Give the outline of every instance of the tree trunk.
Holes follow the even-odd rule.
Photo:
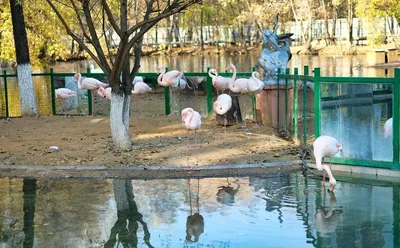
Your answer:
[[[351,45],[353,40],[353,4],[352,0],[348,0],[348,13],[347,17],[348,33],[348,41],[349,45]]]
[[[18,82],[20,98],[21,108],[21,112],[22,116],[37,116],[38,112],[33,86],[30,63],[29,52],[27,38],[23,13],[23,9],[20,1],[14,0],[10,0],[11,14],[12,15],[13,29],[15,47],[16,51],[17,69]]]
[[[204,49],[204,45],[203,30],[203,26],[204,16],[203,18],[204,13],[204,9],[202,6],[201,10],[200,23],[200,38],[201,48],[202,52]]]
[[[326,44],[326,45],[330,45],[331,42],[330,41],[329,25],[329,20],[327,7],[325,1],[326,0],[321,0],[322,8],[323,8],[324,22],[324,27],[325,25],[324,32],[324,37]]]
[[[132,145],[129,133],[129,114],[131,95],[126,95],[122,96],[118,94],[112,93],[110,109],[110,125],[112,138],[114,143],[116,147],[122,150],[130,150],[132,147]]]

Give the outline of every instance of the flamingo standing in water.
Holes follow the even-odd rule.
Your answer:
[[[384,137],[386,138],[392,135],[392,128],[393,120],[394,119],[390,118],[385,122],[384,127]]]
[[[342,145],[334,138],[330,136],[320,136],[314,141],[313,146],[314,150],[314,154],[316,161],[317,169],[320,171],[324,170],[323,171],[323,182],[325,182],[325,173],[327,173],[329,177],[330,188],[329,189],[330,192],[334,192],[333,191],[336,185],[336,181],[332,174],[331,169],[331,157],[342,150]],[[327,156],[330,160],[330,164],[329,168],[325,163],[324,165],[323,158]]]
[[[73,96],[77,96],[77,92],[74,91],[67,88],[60,88],[55,90],[56,99],[63,99],[63,103],[64,119],[67,116],[66,99]]]
[[[187,166],[189,166],[189,162],[190,144],[190,138],[189,133],[190,131],[194,131],[194,138],[195,142],[194,147],[195,145],[198,151],[197,139],[196,136],[196,132],[201,126],[201,117],[199,113],[191,108],[184,108],[181,113],[182,119],[182,123],[184,127],[184,128],[188,130],[188,143],[187,147],[188,149]]]
[[[232,68],[233,72],[233,74],[231,78],[223,77],[218,75],[218,73],[216,69],[210,69],[208,73],[208,74],[212,79],[212,83],[214,87],[215,87],[217,91],[217,96],[218,94],[218,90],[220,90],[223,94],[224,92],[224,91],[229,89],[229,82],[231,81],[235,81],[236,77],[236,67],[232,64],[229,66]]]
[[[92,118],[94,115],[93,106],[93,102],[94,96],[97,90],[101,87],[105,88],[109,86],[109,84],[104,83],[94,78],[86,78],[82,79],[81,74],[82,73],[76,73],[74,76],[74,77],[77,81],[78,87],[78,89],[82,90],[85,89],[91,90],[92,96],[91,102],[92,104]]]
[[[135,95],[139,95],[140,103],[139,101],[140,109],[140,118],[142,115],[142,110],[143,112],[142,103],[142,95],[146,94],[148,92],[152,91],[152,88],[147,85],[147,84],[142,81],[137,81],[134,85],[134,87],[131,93]]]

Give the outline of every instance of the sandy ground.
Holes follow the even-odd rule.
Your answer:
[[[180,115],[164,116],[162,107],[155,107],[154,104],[163,104],[154,100],[157,94],[144,97],[148,100],[145,108],[159,109],[155,114],[145,110],[143,117],[139,117],[137,113],[136,99],[132,100],[130,133],[133,145],[132,151],[122,152],[113,149],[109,125],[109,118],[106,114],[109,108],[108,103],[97,99],[96,112],[97,116],[93,117],[83,116],[73,116],[66,118],[62,116],[43,116],[36,118],[16,118],[0,121],[0,165],[113,165],[130,166],[139,165],[184,166],[188,164],[187,131],[181,126]],[[216,124],[214,117],[202,118],[202,128],[197,132],[198,150],[194,146],[189,152],[189,166],[202,165],[246,164],[296,160],[299,158],[297,146],[292,142],[279,137],[276,130],[262,125],[258,128],[253,128],[251,121],[247,130],[243,129],[240,124],[224,128]],[[49,146],[59,146],[59,151],[50,150]],[[190,133],[190,142],[194,143],[194,135]],[[59,108],[62,103],[58,103]]]

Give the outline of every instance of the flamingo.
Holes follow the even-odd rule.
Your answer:
[[[217,101],[213,103],[213,108],[216,113],[220,115],[225,115],[224,126],[225,124],[225,131],[226,129],[227,120],[226,113],[231,109],[232,105],[232,99],[229,95],[225,94],[222,94],[217,97]]]
[[[218,75],[218,73],[216,69],[210,69],[208,73],[208,75],[212,78],[212,82],[213,86],[217,89],[217,95],[219,90],[223,93],[224,91],[229,89],[229,82],[234,81],[235,81],[236,77],[236,67],[232,64],[229,66],[232,68],[233,72],[233,74],[231,78],[223,77]]]
[[[324,170],[323,171],[323,182],[325,182],[325,172],[328,173],[330,186],[329,191],[332,193],[336,185],[336,181],[332,174],[331,169],[331,157],[342,150],[342,145],[334,138],[330,136],[320,136],[315,140],[313,144],[314,150],[314,154],[316,161],[317,169],[320,171]],[[326,164],[323,163],[323,158],[327,156],[330,160],[330,164],[329,168]]]
[[[232,92],[237,93],[246,94],[250,93],[249,89],[248,88],[248,79],[244,78],[239,78],[232,82],[232,80],[229,84],[229,88]],[[247,104],[245,100],[244,103],[244,128],[247,128],[246,117],[246,112]]]
[[[160,73],[160,74],[157,78],[157,83],[165,87],[170,87],[170,101],[171,99],[172,101],[173,97],[172,87],[179,87],[179,88],[186,83],[183,79],[184,75],[181,71],[176,70],[172,70],[167,72],[165,66],[161,65],[160,64],[157,68],[157,69]]]
[[[184,128],[188,130],[188,143],[187,148],[188,146],[188,151],[187,166],[189,166],[189,165],[190,142],[189,133],[190,131],[194,131],[194,135],[195,145],[193,146],[196,146],[198,151],[198,148],[196,136],[196,132],[201,126],[201,117],[199,113],[191,108],[184,108],[181,113],[182,119],[182,123],[184,127]]]
[[[264,82],[259,79],[260,77],[260,76],[259,72],[253,70],[251,78],[248,79],[247,84],[248,89],[250,93],[256,95],[262,91],[265,85],[264,86]],[[256,113],[256,105],[254,102],[253,107],[253,112]],[[255,127],[259,127],[256,118],[256,122],[254,126]],[[254,99],[253,97],[252,100]]]
[[[112,88],[110,87],[105,88],[103,87],[99,87],[99,89],[97,91],[97,95],[103,98],[105,98],[109,100],[111,100],[111,94]]]
[[[109,86],[109,84],[104,83],[94,78],[86,78],[82,79],[81,74],[82,73],[76,73],[74,76],[74,77],[77,81],[78,87],[79,90],[86,89],[91,90],[92,96],[91,102],[92,104],[92,117],[94,116],[93,105],[93,101],[94,95],[99,88],[100,87],[101,87],[105,88]]]
[[[63,99],[63,103],[64,119],[67,115],[66,114],[67,110],[66,105],[66,99],[73,96],[77,96],[77,92],[74,91],[67,88],[60,88],[55,90],[56,99]]]
[[[152,88],[147,85],[147,84],[142,81],[137,81],[134,85],[133,90],[130,92],[135,95],[139,95],[140,102],[140,106],[142,106],[142,95],[146,94],[148,92],[152,91]],[[142,111],[139,112],[141,112],[140,116],[142,116]]]
[[[135,76],[132,82],[132,85],[134,85],[138,82],[144,82],[144,78],[141,76]]]
[[[394,119],[390,118],[385,122],[384,127],[384,137],[386,138],[392,135],[392,124],[393,120]]]

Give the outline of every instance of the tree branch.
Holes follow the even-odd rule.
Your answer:
[[[104,0],[102,1],[104,9],[107,15],[109,21],[114,30],[120,38],[122,34],[120,28],[117,24],[115,19],[114,18],[110,8],[108,5],[106,0]]]
[[[91,39],[87,34],[86,32],[81,18],[80,19],[79,11],[75,4],[73,0],[70,0],[71,3],[75,12],[80,26],[82,31],[82,35],[87,39],[89,43],[92,43]]]
[[[96,56],[82,40],[74,33],[72,31],[56,7],[51,1],[52,0],[46,0],[46,1],[50,6],[53,10],[59,19],[66,30],[68,35],[70,35],[78,44],[82,46],[85,51],[89,54],[96,63],[100,65],[101,64],[99,59]]]
[[[103,71],[109,75],[111,71],[111,67],[110,67],[106,57],[102,48],[98,37],[95,28],[95,26],[91,17],[90,9],[88,0],[83,0],[82,3],[83,10],[85,14],[86,21],[92,40],[92,44],[95,49],[99,59],[102,63],[98,64]]]

